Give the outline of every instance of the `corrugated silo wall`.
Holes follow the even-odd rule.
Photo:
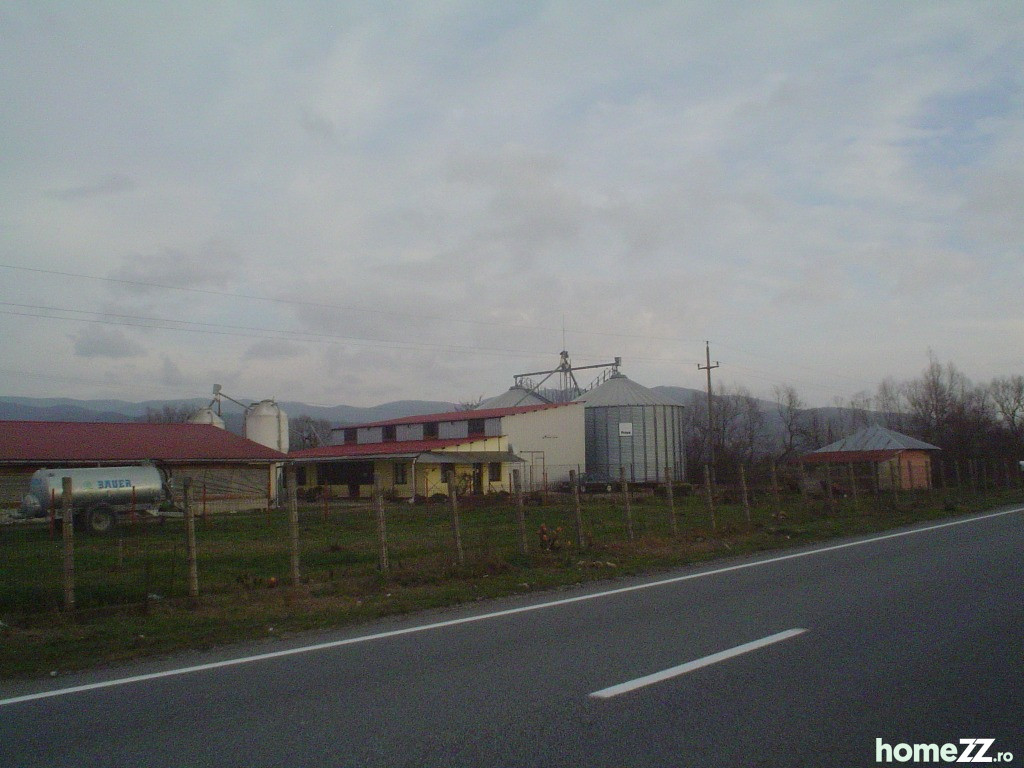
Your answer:
[[[594,480],[614,482],[620,479],[620,467],[624,467],[627,479],[633,482],[653,482],[664,481],[666,468],[670,470],[672,479],[682,481],[685,475],[684,435],[683,430],[683,407],[670,405],[624,406],[586,407],[585,412],[586,464],[588,476]]]

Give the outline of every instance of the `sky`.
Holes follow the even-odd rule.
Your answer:
[[[777,388],[791,386],[811,405],[828,405],[922,373],[931,354],[979,383],[1023,372],[1024,354],[1024,5],[1018,1],[912,2],[446,2],[59,2],[7,0],[0,10],[0,395],[143,400],[209,396],[215,383],[233,397],[369,406],[402,399],[468,401],[507,390],[515,374],[555,367],[564,348],[577,366],[622,359],[622,371],[645,386],[704,387],[705,340],[710,342],[714,382],[770,399]]]

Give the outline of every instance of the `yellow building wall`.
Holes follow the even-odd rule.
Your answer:
[[[409,498],[415,495],[428,496],[439,494],[447,495],[449,490],[443,471],[443,465],[423,462],[415,462],[411,458],[373,460],[374,477],[386,494],[401,498]],[[474,440],[438,451],[450,454],[465,452],[508,452],[508,442],[502,435]],[[307,492],[318,487],[325,487],[330,498],[350,498],[350,489],[348,485],[334,485],[320,486],[318,464],[307,464],[304,481],[298,487]],[[502,465],[502,480],[490,483],[488,476],[488,466],[485,462],[482,470],[481,492],[488,493],[510,490],[511,467],[519,465],[504,461]],[[461,489],[473,489],[474,466],[472,462],[455,465],[455,479]],[[358,498],[372,498],[374,484],[361,484],[358,488]],[[405,482],[399,482],[399,466],[405,466]],[[401,442],[393,444],[396,452],[401,451]]]
[[[897,457],[887,462],[878,463],[879,473],[878,480],[879,488],[892,490],[895,480],[900,490],[926,489],[932,488],[932,478],[931,457],[925,451],[905,451]]]

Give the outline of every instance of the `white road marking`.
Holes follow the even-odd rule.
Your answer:
[[[812,549],[675,577],[547,602],[350,638],[169,670],[1,699],[0,706],[4,706],[169,677],[177,676],[325,650],[356,644],[478,622],[678,583],[810,556],[985,520],[1024,511],[1022,507],[849,542]]]
[[[693,671],[794,637],[808,631],[803,628],[795,628],[753,641],[639,678],[609,687],[589,694],[589,698],[607,699],[676,677]]]

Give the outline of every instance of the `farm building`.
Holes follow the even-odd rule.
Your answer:
[[[460,493],[487,493],[512,490],[512,469],[519,469],[526,490],[567,480],[569,471],[582,471],[584,460],[582,403],[561,403],[498,408],[431,414],[343,427],[333,430],[330,445],[289,454],[298,465],[298,486],[307,492],[322,488],[332,496],[352,498],[369,495],[378,482],[390,495],[406,498],[448,493],[449,482],[457,482]]]
[[[276,501],[278,468],[287,455],[209,424],[184,424],[0,421],[0,507],[16,508],[28,487],[29,477],[38,469],[153,464],[164,470],[179,491],[185,478],[191,478],[198,503],[206,503],[207,511],[214,512],[267,507]]]
[[[875,425],[863,429],[845,438],[802,456],[799,460],[814,481],[824,482],[826,473],[834,467],[835,477],[842,478],[842,467],[853,466],[856,478],[867,478],[870,484],[879,489],[926,489],[932,487],[932,472],[931,455],[938,447],[880,426]]]

